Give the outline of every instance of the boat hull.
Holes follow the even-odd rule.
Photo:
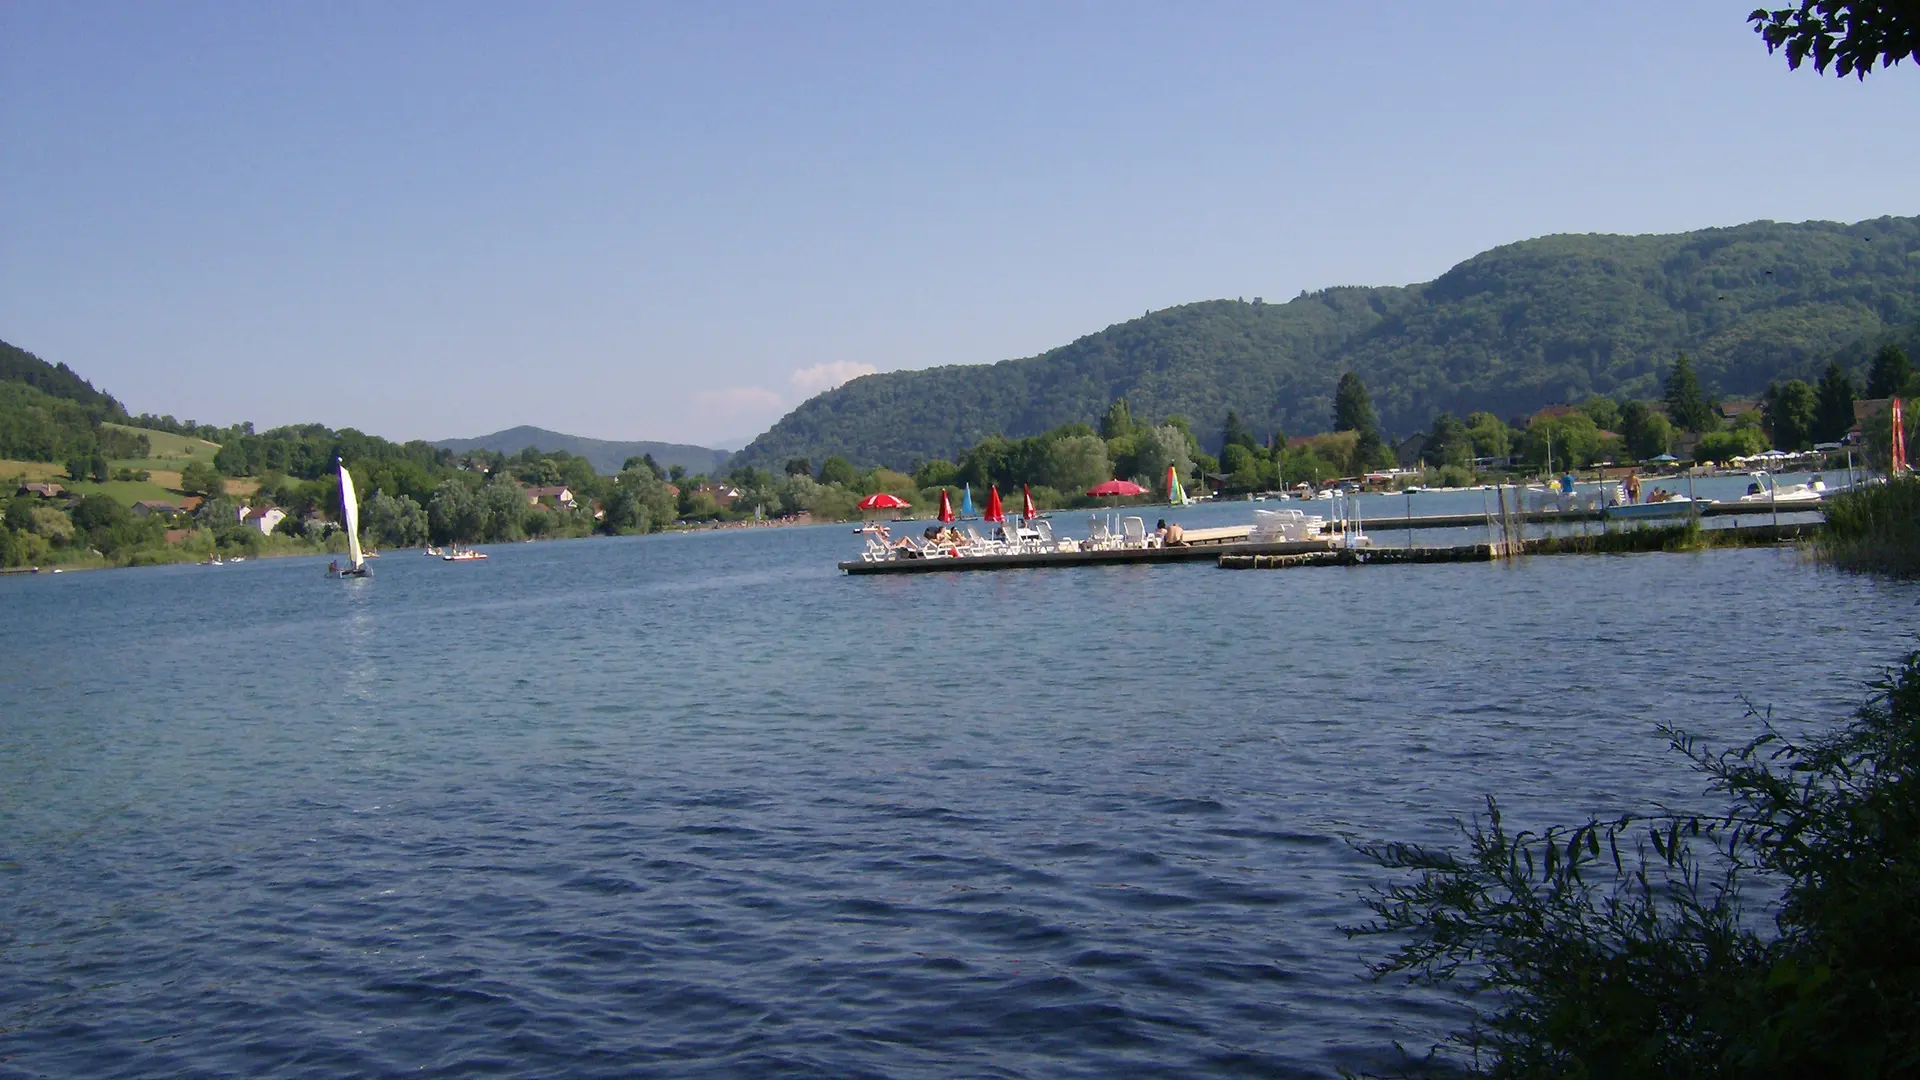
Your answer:
[[[1610,520],[1632,520],[1687,517],[1697,513],[1709,504],[1704,500],[1696,502],[1682,500],[1660,502],[1618,504],[1606,507],[1604,517]]]

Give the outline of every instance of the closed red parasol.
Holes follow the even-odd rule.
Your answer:
[[[1022,515],[1026,520],[1031,520],[1039,516],[1037,509],[1031,495],[1028,485],[1023,484],[1023,506]]]
[[[1115,479],[1097,485],[1087,491],[1086,495],[1098,497],[1128,497],[1143,494],[1146,489],[1137,484],[1128,481]]]
[[[991,488],[983,520],[990,522],[1005,523],[1005,516],[1001,500],[997,490],[997,485]]]
[[[940,502],[938,514],[938,520],[944,523],[950,523],[954,521],[956,516],[951,504],[949,493],[943,488],[940,495]]]
[[[865,511],[887,509],[902,509],[907,508],[911,505],[905,500],[888,493],[882,492],[868,496],[858,503],[858,509]]]

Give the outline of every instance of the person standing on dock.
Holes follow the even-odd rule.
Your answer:
[[[1625,482],[1627,499],[1628,503],[1639,503],[1640,483],[1637,472],[1630,472]]]

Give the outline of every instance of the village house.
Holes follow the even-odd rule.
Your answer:
[[[729,508],[734,500],[740,496],[740,491],[727,485],[718,483],[709,482],[699,485],[695,490],[696,494],[709,496],[718,507]]]
[[[1727,421],[1732,421],[1745,414],[1761,410],[1761,402],[1757,400],[1745,399],[1722,401],[1717,407],[1718,414]]]
[[[552,507],[561,507],[571,510],[577,506],[575,496],[567,486],[538,486],[525,489],[531,505],[546,505]]]
[[[1853,406],[1855,423],[1845,437],[1845,441],[1856,444],[1862,441],[1863,423],[1873,416],[1889,413],[1892,398],[1873,398],[1871,399],[1855,399]]]
[[[47,499],[59,498],[66,491],[61,485],[53,483],[28,483],[20,486],[17,492],[18,495],[30,495]]]
[[[142,500],[134,502],[132,510],[135,515],[143,517],[159,514],[165,517],[171,517],[180,513],[180,508],[172,503],[152,500]]]
[[[1420,464],[1420,454],[1427,440],[1427,433],[1421,432],[1410,436],[1394,444],[1393,451],[1397,464],[1404,469],[1417,469]]]
[[[278,524],[287,516],[285,512],[277,507],[268,506],[255,509],[242,508],[241,522],[258,529],[263,535],[271,535]]]
[[[1583,411],[1579,406],[1566,404],[1557,404],[1543,407],[1527,417],[1523,423],[1515,426],[1523,428],[1528,427],[1543,420],[1560,418],[1573,415]]]

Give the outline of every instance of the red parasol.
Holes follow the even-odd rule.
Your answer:
[[[983,520],[988,522],[1005,523],[1005,516],[996,485],[991,488]]]
[[[859,509],[863,511],[886,509],[903,509],[911,506],[907,501],[888,493],[882,492],[867,496],[857,504]]]
[[[944,523],[952,523],[955,519],[955,514],[952,507],[948,491],[942,487],[940,498],[940,502],[938,514],[938,520]]]
[[[1030,521],[1039,516],[1037,509],[1031,495],[1028,485],[1023,484],[1023,504],[1022,517]]]
[[[1088,490],[1086,494],[1090,496],[1102,497],[1111,496],[1128,497],[1142,494],[1147,490],[1137,484],[1128,481],[1116,479],[1101,483]]]

